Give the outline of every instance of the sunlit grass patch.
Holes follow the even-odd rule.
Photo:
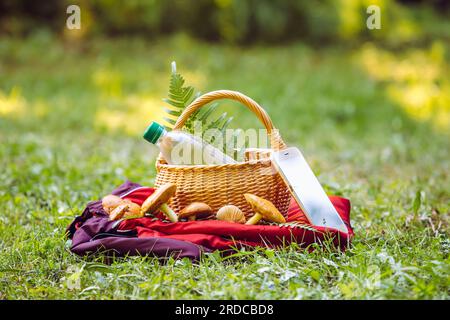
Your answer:
[[[20,41],[0,39],[0,61],[9,61],[0,80],[0,91],[8,106],[24,104],[22,113],[0,113],[0,299],[168,299],[330,299],[449,298],[449,193],[450,177],[448,139],[441,130],[430,130],[434,125],[427,112],[437,113],[435,99],[445,99],[448,86],[447,63],[441,56],[447,45],[411,49],[403,54],[381,47],[363,48],[356,60],[351,49],[331,47],[317,49],[301,43],[277,47],[256,46],[247,48],[201,43],[184,36],[150,42],[140,39],[97,39],[85,43],[86,48],[67,51],[59,39],[41,36]],[[157,150],[140,137],[149,121],[161,119],[172,59],[189,82],[203,92],[219,89],[239,90],[253,98],[266,109],[288,145],[299,146],[328,192],[350,198],[352,205],[351,218],[356,235],[349,249],[343,253],[325,246],[309,252],[292,245],[282,250],[261,249],[237,252],[234,256],[225,258],[216,253],[206,255],[200,263],[170,260],[163,264],[153,257],[130,257],[107,260],[101,257],[83,258],[71,254],[66,247],[65,228],[89,201],[100,198],[128,179],[150,187],[154,182]],[[237,104],[223,101],[218,109],[234,114],[233,125],[245,129],[261,125],[252,113]],[[433,111],[425,111],[423,121],[406,112],[402,98],[418,96],[412,100],[421,111],[429,102]],[[395,87],[401,92],[397,102],[388,90]],[[420,94],[406,90],[417,86]]]
[[[18,117],[24,114],[26,110],[26,102],[25,98],[21,94],[20,87],[13,87],[9,93],[5,93],[0,90],[0,116]]]
[[[151,96],[141,96],[131,95],[114,102],[115,107],[110,108],[106,107],[99,107],[96,112],[94,123],[96,128],[101,129],[121,131],[134,136],[139,135],[144,132],[147,125],[152,121],[162,121],[165,114],[162,107],[164,103],[162,100]]]
[[[394,53],[379,48],[371,44],[364,46],[359,54],[359,61],[367,72],[378,81],[386,82],[386,94],[410,116],[417,121],[430,121],[437,129],[448,131],[450,127],[450,79],[449,74],[450,66],[446,58],[448,47],[444,46],[442,42],[435,42],[429,49],[409,49],[404,53]]]

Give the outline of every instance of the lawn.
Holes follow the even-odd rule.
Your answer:
[[[120,39],[97,38],[81,42],[58,39],[42,31],[24,40],[2,37],[0,44],[0,299],[354,299],[425,298],[448,299],[450,290],[449,225],[450,200],[449,157],[450,71],[448,57],[450,47],[439,41],[398,51],[371,44],[354,47],[324,47],[319,49],[300,43],[268,47],[259,45],[243,48],[198,42],[182,35],[150,42],[138,38]],[[216,89],[234,89],[249,95],[265,107],[288,144],[300,147],[328,192],[349,198],[352,203],[351,217],[356,236],[345,254],[327,247],[308,253],[292,245],[281,251],[264,249],[238,252],[233,258],[221,258],[219,254],[208,254],[198,265],[186,260],[170,260],[164,264],[152,257],[133,257],[104,263],[100,259],[83,259],[68,252],[64,230],[89,201],[100,198],[127,179],[151,186],[155,177],[154,162],[157,153],[140,137],[149,121],[162,119],[162,99],[166,96],[172,59],[189,83],[204,92]],[[249,110],[232,103],[222,103],[221,108],[236,116],[232,126],[246,128],[259,125]]]

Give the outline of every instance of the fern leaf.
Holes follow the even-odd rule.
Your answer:
[[[220,124],[226,119],[227,115],[227,113],[225,112],[221,114],[216,120],[212,121],[207,124],[207,129],[211,129],[215,128],[218,129]]]
[[[217,109],[218,105],[218,103],[214,103],[209,106],[199,110],[197,116],[196,114],[196,119],[201,122],[204,123],[213,112]]]
[[[172,116],[176,116],[177,118],[181,113],[183,111],[179,110],[175,110],[167,108],[164,108],[164,111],[168,114]]]
[[[164,120],[173,126],[173,124],[174,126],[176,122],[177,121],[171,118],[164,117]]]
[[[176,66],[174,62],[172,64],[172,71],[170,79],[168,97],[162,100],[174,108],[166,108],[165,111],[168,115],[178,117],[186,107],[193,99],[195,89],[191,86],[184,86],[185,82],[184,78],[180,74],[176,72]],[[172,129],[176,121],[170,118],[164,118],[169,124],[168,129]],[[189,127],[189,124],[186,125]]]
[[[177,101],[168,99],[163,99],[163,101],[167,103],[176,108],[178,108],[182,110],[183,108],[184,110],[184,103],[182,102]]]
[[[242,161],[244,157],[245,148],[249,146],[245,142],[243,146],[238,146],[238,139],[241,134],[243,134],[243,130],[241,129],[236,129],[231,135],[227,141],[225,141],[225,148],[224,152],[230,155],[235,159],[239,161]]]
[[[167,96],[168,97],[162,100],[171,107],[163,109],[168,116],[164,120],[169,124],[165,127],[169,130],[171,130],[176,122],[175,118],[179,117],[188,105],[195,99],[200,96],[200,92],[196,92],[193,86],[185,86],[185,80],[182,75],[177,72],[175,62],[172,62],[172,71],[169,84],[169,91]],[[221,132],[223,140],[225,139],[225,133],[228,126],[234,118],[228,116],[226,112],[215,118],[211,116],[218,107],[218,103],[213,103],[210,105],[202,108],[192,114],[185,124],[185,129],[191,133],[198,130],[198,126],[201,126],[201,131],[205,141],[214,145],[215,140],[219,140],[214,136],[206,137],[205,132],[209,129],[216,128]],[[226,147],[229,143],[224,143],[222,147],[223,151],[227,153]],[[235,139],[234,133],[232,138]],[[235,134],[239,134],[238,130]],[[235,145],[233,142],[231,146]]]

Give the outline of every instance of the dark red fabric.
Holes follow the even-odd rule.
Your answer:
[[[323,240],[328,237],[332,238],[335,245],[345,249],[354,233],[350,224],[350,203],[348,199],[335,196],[330,196],[331,201],[349,229],[349,235],[335,229],[309,226],[309,228],[295,228],[266,225],[245,225],[214,220],[195,221],[174,223],[166,222],[147,217],[121,221],[117,229],[124,231],[136,231],[139,238],[159,237],[190,242],[212,250],[223,250],[243,246],[262,246],[275,247],[295,241],[303,247]],[[155,189],[142,187],[122,197],[140,205]],[[292,199],[288,212],[287,222],[297,222],[309,223],[296,202]],[[159,218],[163,216],[159,213]]]
[[[77,216],[67,228],[67,236],[71,242],[70,250],[77,255],[84,256],[99,253],[106,255],[122,256],[133,255],[151,255],[162,258],[170,256],[177,258],[185,257],[198,261],[203,253],[215,250],[223,250],[224,254],[231,251],[225,249],[243,246],[263,246],[276,247],[294,241],[304,247],[319,242],[327,237],[331,237],[335,245],[344,249],[348,244],[353,234],[350,222],[350,201],[344,198],[331,196],[330,199],[349,229],[349,234],[345,234],[333,229],[326,229],[317,227],[306,229],[292,229],[285,227],[263,225],[249,226],[230,223],[215,220],[171,223],[148,217],[121,221],[110,221],[108,215],[102,208],[101,200],[92,201],[88,203],[81,215]],[[155,190],[129,181],[127,181],[115,189],[111,193],[132,201],[140,205]],[[288,222],[298,221],[308,222],[296,202],[292,201],[289,209]],[[160,212],[158,217],[163,218]]]
[[[88,256],[97,254],[101,254],[105,256],[131,256],[135,255],[142,256],[151,255],[164,259],[170,256],[179,259],[186,257],[192,260],[198,261],[203,253],[208,252],[210,250],[190,242],[166,238],[155,237],[149,238],[138,238],[136,230],[132,230],[125,232],[117,229],[117,225],[119,221],[110,221],[108,215],[103,209],[101,200],[96,200],[88,203],[81,215],[76,217],[68,227],[66,231],[71,243],[70,250],[74,253],[81,256]],[[133,197],[139,194],[140,185],[130,181],[126,181],[110,193],[123,197],[131,191],[133,191]],[[148,187],[145,194],[149,194]]]

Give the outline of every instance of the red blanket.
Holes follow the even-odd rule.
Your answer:
[[[335,196],[330,196],[331,201],[346,224],[350,232],[346,234],[334,229],[310,226],[305,216],[295,201],[292,199],[288,212],[287,222],[299,222],[305,224],[305,226],[290,227],[274,225],[245,225],[215,220],[194,221],[175,223],[169,223],[149,218],[132,219],[122,221],[118,227],[121,231],[136,230],[139,238],[153,237],[167,238],[188,241],[201,246],[215,250],[223,250],[244,245],[249,246],[263,246],[276,247],[294,241],[302,245],[308,245],[322,240],[327,236],[333,239],[335,245],[345,247],[353,234],[349,219],[350,203],[348,199]],[[154,192],[154,188],[141,187],[122,197],[141,205],[146,198]],[[160,213],[159,217],[164,218]]]
[[[304,223],[303,227],[293,227],[274,225],[245,225],[213,220],[182,222],[172,223],[149,217],[119,221],[109,221],[109,216],[103,209],[101,200],[93,201],[88,204],[82,214],[74,219],[67,230],[68,236],[71,241],[71,251],[79,255],[88,255],[100,252],[107,255],[111,254],[116,256],[135,255],[153,255],[159,257],[171,256],[177,258],[187,257],[197,261],[203,253],[221,249],[226,253],[227,249],[238,248],[242,246],[250,247],[259,246],[276,247],[295,242],[302,247],[307,247],[316,243],[321,243],[324,239],[329,238],[335,246],[343,249],[348,245],[353,233],[350,223],[350,201],[344,198],[331,196],[330,199],[349,229],[349,233],[345,234],[335,229],[309,226],[302,212],[296,203],[292,200],[288,213],[287,221]],[[111,193],[130,200],[140,205],[155,189],[127,181]],[[162,214],[158,217],[163,218]]]

